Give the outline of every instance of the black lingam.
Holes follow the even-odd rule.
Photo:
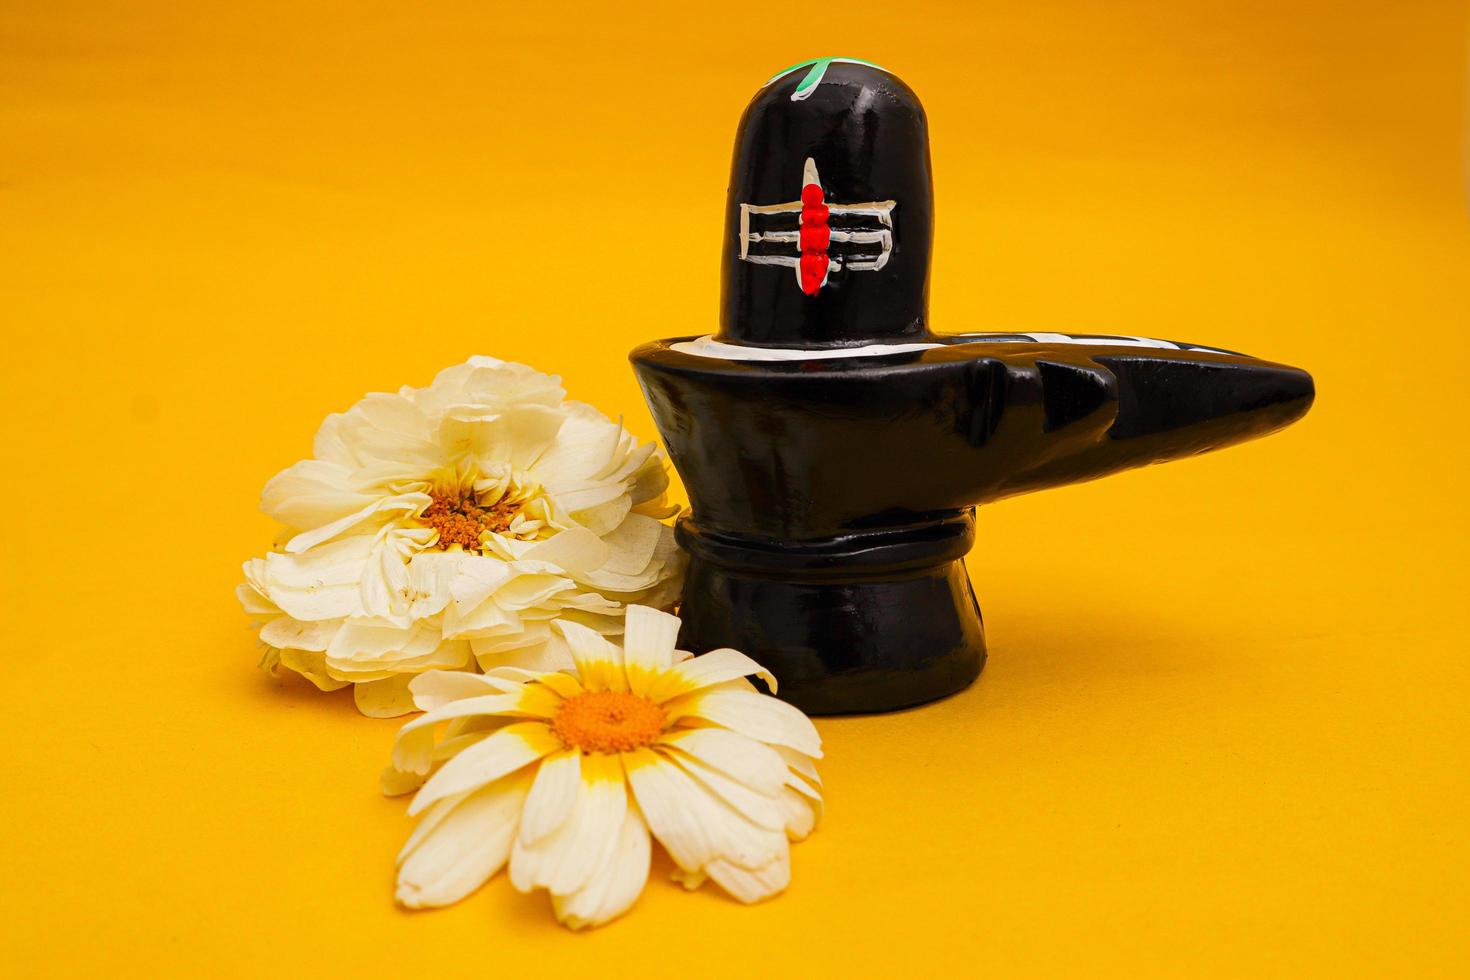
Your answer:
[[[781,696],[816,714],[890,710],[953,694],[975,680],[986,658],[982,622],[962,561],[973,542],[976,504],[1214,449],[1268,433],[1303,416],[1313,400],[1313,380],[1303,371],[1221,350],[1142,338],[1047,334],[932,334],[926,322],[932,203],[926,119],[916,96],[890,72],[860,61],[825,58],[779,74],[756,95],[739,126],[726,215],[721,330],[719,336],[658,341],[636,348],[631,357],[662,437],[691,497],[692,512],[677,528],[691,561],[683,596],[681,646],[697,652],[728,645],[752,654],[778,675]]]

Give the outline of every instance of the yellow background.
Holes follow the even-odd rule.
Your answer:
[[[688,3],[666,8],[499,4],[7,2],[0,9],[0,325],[3,331],[5,741],[0,753],[0,973],[27,975],[723,976],[946,975],[1465,975],[1467,858],[1466,406],[1470,271],[1462,156],[1467,11],[1454,2]],[[454,909],[408,915],[392,905],[392,858],[410,823],[375,787],[396,723],[359,718],[349,700],[255,671],[257,649],[231,594],[241,560],[266,548],[273,528],[255,507],[264,480],[305,453],[321,416],[481,352],[562,373],[572,393],[654,434],[624,354],[639,341],[712,329],[729,144],[742,105],[774,69],[819,53],[863,56],[895,69],[929,109],[939,204],[932,316],[940,329],[1116,331],[1221,345],[1312,369],[1319,403],[1301,424],[1259,444],[985,508],[970,566],[991,631],[991,662],[976,687],[942,704],[893,716],[823,720],[830,820],[796,855],[790,892],[755,909],[654,878],[631,916],[592,935],[571,935],[501,877]]]

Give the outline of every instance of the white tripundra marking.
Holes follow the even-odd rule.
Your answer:
[[[1227,354],[1232,352],[1214,348],[1143,337],[1099,335],[1078,335],[1039,332],[1035,333],[981,333],[960,335],[948,344],[931,343],[874,344],[848,348],[826,348],[814,349],[754,347],[717,341],[711,334],[694,340],[671,344],[670,349],[683,353],[724,360],[769,361],[808,360],[881,356],[919,351],[962,343],[1022,343],[1136,347]]]
[[[1026,333],[985,333],[959,335],[968,343],[1003,343],[1030,342],[1044,344],[1066,344],[1104,346],[1127,346],[1164,349],[1197,351],[1226,354],[1233,352],[1215,348],[1139,336],[1080,335],[1046,332],[1030,332]]]
[[[934,343],[876,344],[853,348],[795,349],[753,347],[716,341],[710,334],[693,341],[673,343],[669,347],[677,352],[723,360],[773,361],[808,360],[875,356],[920,351],[940,346]]]
[[[847,231],[836,229],[830,229],[830,241],[837,242],[873,243],[887,242],[891,245],[891,235],[886,231]],[[786,242],[795,243],[799,241],[799,231],[750,232],[743,236],[743,243],[748,244],[763,242]],[[755,256],[741,255],[748,261],[761,262],[767,260],[779,259],[782,264],[795,264],[796,258],[784,256]],[[856,262],[850,262],[848,267],[857,268]],[[880,264],[872,267],[879,268]]]
[[[829,247],[824,250],[831,271],[877,271],[887,266],[893,247],[893,210],[898,202],[889,200],[842,205],[823,202],[827,212],[826,225],[829,230]],[[799,221],[805,205],[799,200],[769,205],[740,204],[740,260],[757,264],[799,268],[801,257],[801,229],[752,230],[752,216],[796,215]],[[803,169],[803,188],[812,185],[822,187],[814,159],[806,158]],[[751,253],[751,246],[763,243],[789,244],[798,246],[790,253]],[[878,228],[837,228],[831,222],[852,218],[874,219]],[[830,244],[877,245],[877,252],[830,250]]]

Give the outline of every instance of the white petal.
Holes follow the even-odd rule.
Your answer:
[[[313,444],[313,456],[317,460],[352,469],[360,465],[361,461],[353,451],[349,443],[350,436],[342,424],[344,417],[339,413],[333,413],[326,417],[316,433]]]
[[[522,560],[544,562],[565,570],[573,576],[596,569],[608,562],[611,551],[602,539],[584,528],[572,527],[561,531],[544,540],[537,542],[521,556]]]
[[[401,866],[419,845],[453,812],[455,808],[475,791],[468,791],[441,800],[426,810],[417,823],[396,857],[395,866]]]
[[[469,556],[463,552],[425,551],[414,555],[407,565],[407,583],[411,596],[408,613],[414,618],[425,618],[436,615],[448,606],[452,598],[452,585],[458,576],[460,566]]]
[[[563,642],[559,635],[552,631],[549,623],[537,621],[521,621],[515,630],[496,633],[482,637],[475,637],[471,642],[477,658],[523,647],[532,647],[545,643],[548,638],[555,635],[559,642]],[[567,658],[567,667],[573,666],[569,652]],[[490,668],[485,666],[487,673]]]
[[[611,857],[618,844],[627,806],[627,791],[617,756],[590,753],[581,759],[581,773],[576,800],[570,815],[558,828],[534,844],[526,844],[518,839],[512,847],[510,873],[513,886],[524,893],[543,886],[555,894],[567,894],[581,889]]]
[[[629,514],[619,526],[602,538],[608,551],[607,561],[595,567],[601,567],[610,572],[626,575],[635,575],[645,570],[652,560],[665,526],[656,520],[638,515]]]
[[[499,638],[488,640],[471,640],[479,667],[488,674],[503,666],[519,667],[537,673],[570,670],[575,666],[568,646],[564,638],[541,623],[527,624],[525,642],[505,643]]]
[[[493,599],[498,606],[510,610],[524,610],[535,607],[542,607],[560,593],[575,590],[575,584],[572,579],[559,575],[538,573],[519,562],[512,569],[518,574],[495,592]]]
[[[681,621],[675,616],[641,605],[632,605],[627,608],[624,638],[624,659],[630,688],[635,694],[646,695],[658,688],[663,674],[673,668],[673,656]]]
[[[784,828],[790,840],[797,841],[805,839],[815,828],[820,816],[820,802],[812,800],[791,788],[783,788],[776,801],[783,814]]]
[[[781,756],[771,747],[759,741],[726,729],[712,727],[675,730],[660,737],[660,744],[677,748],[767,796],[776,796],[786,781],[787,768]]]
[[[379,523],[420,511],[432,502],[428,495],[419,493],[409,493],[399,496],[378,498],[359,510],[330,523],[298,534],[287,542],[286,551],[292,554],[300,554],[319,544],[329,541],[369,521]]]
[[[482,786],[519,769],[562,747],[560,742],[543,722],[524,722],[505,727],[451,759],[424,785],[408,808],[409,815],[414,816],[439,799]]]
[[[653,536],[653,554],[644,557],[641,551],[625,553],[622,558],[610,561],[602,567],[577,575],[578,582],[606,594],[614,594],[623,599],[661,607],[668,604],[631,595],[653,589],[681,576],[686,558],[677,545],[672,528],[646,517],[628,515],[620,526],[603,536],[603,540],[612,543],[617,539],[622,529],[632,523],[649,529]],[[619,570],[639,564],[633,571]],[[669,590],[678,594],[676,586]]]
[[[523,404],[507,408],[496,416],[474,424],[469,452],[483,473],[498,464],[507,464],[520,469],[528,468],[553,444],[566,418],[562,410],[541,405]]]
[[[410,713],[415,710],[414,700],[408,685],[411,675],[401,675],[354,685],[354,700],[359,711],[367,717],[390,718]]]
[[[701,870],[687,870],[676,865],[670,872],[670,879],[680,884],[688,891],[694,891],[701,887],[707,879],[707,875]]]
[[[622,632],[624,607],[622,603],[609,599],[596,592],[579,592],[559,597],[558,601],[563,604],[562,615],[570,619],[573,612],[583,612],[589,614],[574,619],[604,634]]]
[[[370,393],[347,412],[331,420],[336,429],[334,436],[350,450],[361,467],[380,462],[392,464],[400,473],[431,470],[447,462],[432,436],[433,426],[430,418],[402,394]]]
[[[617,484],[601,486],[591,486],[556,496],[556,501],[582,525],[595,534],[603,536],[612,532],[628,517],[632,505],[626,489]]]
[[[782,757],[790,769],[804,777],[807,781],[817,786],[821,786],[821,780],[812,758],[785,746],[774,746],[775,751]]]
[[[786,824],[784,813],[773,797],[761,794],[723,773],[682,752],[665,749],[660,753],[676,764],[708,791],[747,820],[759,827],[774,831],[784,831]]]
[[[566,417],[555,441],[532,466],[531,473],[536,480],[554,492],[562,487],[583,482],[607,466],[618,446],[621,427],[591,406],[578,402],[567,402],[564,407]]]
[[[451,701],[512,691],[516,685],[466,671],[433,670],[414,676],[409,685],[417,708],[424,711],[431,711]]]
[[[811,760],[789,749],[781,748],[781,752],[791,767],[788,771],[785,786],[781,795],[782,804],[789,810],[787,829],[788,836],[795,840],[803,839],[822,819],[824,804],[820,788],[821,784]],[[797,808],[798,804],[805,806],[808,812],[804,815]]]
[[[324,526],[363,509],[374,502],[374,496],[359,491],[351,486],[351,468],[336,463],[315,459],[298,462],[269,480],[262,492],[260,506],[265,513],[290,528],[303,529]]]
[[[425,779],[425,774],[401,771],[390,764],[381,770],[379,778],[379,789],[384,796],[395,797],[414,792],[422,785]]]
[[[466,611],[479,606],[512,577],[512,572],[507,563],[498,559],[474,555],[464,557],[457,567],[457,574],[451,585],[451,592],[454,603]]]
[[[464,363],[441,371],[429,387],[413,390],[409,394],[422,411],[436,417],[450,412],[463,405],[499,405],[508,402],[526,402],[538,404],[557,405],[564,397],[558,377],[540,373],[524,365],[500,361],[491,357],[475,356]]]
[[[568,673],[556,672],[536,672],[532,671],[530,679],[553,690],[563,698],[570,698],[582,694],[585,690],[577,679]],[[517,668],[500,668],[498,672],[514,672]]]
[[[441,645],[441,637],[437,625],[428,621],[418,621],[404,627],[384,625],[374,621],[349,619],[335,634],[326,652],[329,661],[363,661],[381,664],[410,660],[431,653]]]
[[[563,825],[572,813],[581,783],[581,752],[574,748],[548,756],[540,765],[522,815],[518,840],[527,845],[534,845]]]
[[[647,749],[639,749],[622,755],[628,782],[651,831],[681,868],[692,870],[698,869],[716,856],[715,848],[694,810],[683,802],[683,794],[675,781],[677,768],[661,762],[655,753]]]
[[[374,543],[361,572],[360,593],[363,615],[368,617],[407,619],[414,593],[410,583],[408,561],[417,546],[411,535],[390,530],[374,537]]]
[[[418,653],[418,646],[411,651],[389,651],[380,657],[364,657],[349,660],[337,659],[328,654],[327,666],[335,675],[358,682],[381,679],[403,673],[417,673],[433,669],[460,669],[469,664],[469,643],[462,641],[446,641],[424,653]]]
[[[606,640],[596,632],[578,623],[559,619],[554,625],[566,640],[582,683],[590,691],[606,690],[627,691],[627,680],[623,665],[622,650]]]
[[[779,857],[758,869],[751,870],[726,861],[714,861],[705,867],[705,872],[730,895],[743,903],[751,904],[772,896],[785,889],[790,882],[790,862],[789,849],[784,849]]]
[[[729,688],[712,688],[687,695],[665,705],[670,722],[685,717],[702,718],[741,734],[774,745],[785,745],[813,758],[821,758],[820,737],[811,721],[797,709],[775,698],[752,691]]]
[[[626,483],[636,478],[637,473],[643,469],[658,453],[656,445],[650,444],[640,444],[625,428],[621,435],[619,447],[609,465],[605,470],[595,474],[595,478]]]
[[[366,535],[329,543],[306,554],[295,556],[273,553],[266,556],[264,573],[269,598],[290,616],[303,621],[336,619],[361,614],[360,583],[372,546],[372,539]]]
[[[504,693],[490,693],[475,697],[452,700],[408,722],[400,729],[392,756],[395,766],[406,771],[426,773],[434,726],[444,721],[485,716],[547,720],[552,717],[561,703],[561,696],[545,685],[516,685],[514,690]]]
[[[335,677],[325,664],[325,656],[322,652],[291,649],[279,650],[279,664],[305,677],[321,690],[329,692],[341,689],[352,682]]]
[[[680,663],[660,679],[649,696],[656,701],[662,702],[699,690],[751,675],[759,676],[768,686],[773,693],[777,690],[777,679],[756,661],[734,649],[722,648],[705,653]]]
[[[261,558],[253,558],[245,562],[243,566],[247,581],[236,586],[237,598],[247,614],[257,617],[280,615],[281,609],[267,597],[265,582],[265,561]]]
[[[494,716],[511,713],[520,702],[519,692],[483,693],[479,696],[448,701],[405,724],[398,733],[390,758],[395,768],[404,772],[427,774],[433,757],[434,734],[435,726],[447,720],[479,716]]]
[[[633,482],[630,493],[639,511],[651,516],[662,518],[672,516],[678,512],[678,506],[670,506],[662,498],[669,484],[666,462],[661,452],[655,450],[637,469],[632,476]]]
[[[723,859],[748,867],[760,867],[772,860],[786,843],[784,834],[758,827],[717,798],[674,763],[645,748],[622,756],[634,794],[651,830],[676,862],[687,870],[696,870],[717,859]]]
[[[553,906],[557,919],[574,930],[603,924],[626,912],[641,894],[649,873],[651,852],[649,831],[635,803],[629,802],[618,840],[611,857],[580,890],[564,895],[553,895]]]
[[[503,866],[509,854],[517,826],[516,819],[526,795],[527,780],[521,776],[512,776],[476,792],[460,803],[410,852],[399,869],[397,896],[399,903],[411,908],[451,905],[476,889]]]
[[[414,792],[420,788],[433,768],[486,738],[500,727],[510,723],[512,719],[492,716],[482,716],[473,718],[451,721],[443,738],[437,742],[433,742],[432,733],[425,733],[424,766],[418,771],[400,769],[391,764],[382,770],[379,781],[380,790],[387,796],[398,796]]]
[[[346,418],[386,432],[402,435],[413,435],[429,429],[429,417],[402,393],[373,392],[364,396],[344,414]]]
[[[325,651],[341,624],[341,620],[300,621],[287,616],[279,616],[261,627],[260,636],[262,642],[277,648],[290,648],[320,652]]]
[[[596,590],[604,595],[630,601],[638,601],[656,606],[662,606],[668,603],[650,601],[645,593],[664,583],[668,576],[664,566],[651,562],[644,571],[632,576],[613,573],[600,569],[578,575],[575,579],[579,585]]]
[[[488,639],[500,636],[513,636],[523,629],[523,621],[518,612],[501,608],[492,597],[473,607],[454,604],[447,609],[442,621],[444,636],[474,640]]]

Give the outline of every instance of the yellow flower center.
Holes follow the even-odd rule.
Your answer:
[[[431,503],[424,511],[419,520],[439,533],[437,548],[447,550],[456,543],[466,550],[479,551],[481,534],[488,532],[506,533],[519,510],[518,506],[505,497],[490,506],[480,506],[472,490],[451,489],[430,491]]]
[[[578,748],[586,752],[615,753],[628,752],[653,742],[662,731],[666,718],[664,709],[645,698],[631,693],[603,691],[583,693],[567,699],[556,712],[551,725],[554,734],[569,748]]]

